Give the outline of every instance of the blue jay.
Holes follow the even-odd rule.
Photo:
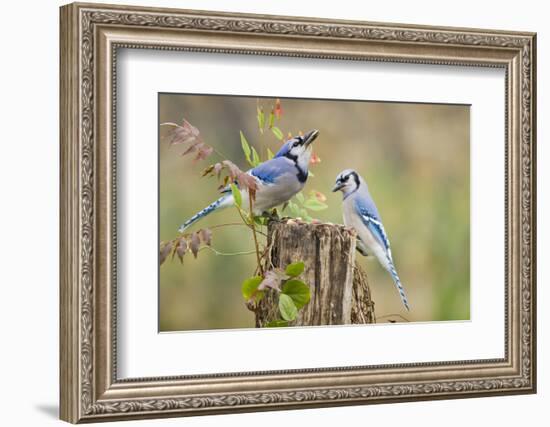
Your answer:
[[[257,183],[256,197],[254,203],[254,214],[259,215],[273,208],[286,202],[303,189],[308,177],[308,169],[312,152],[311,143],[317,138],[319,131],[314,129],[303,136],[296,136],[286,141],[273,158],[246,172],[255,178]],[[223,195],[217,200],[190,218],[179,229],[180,233],[196,222],[213,212],[233,205],[234,201],[230,186],[226,186],[222,191]],[[242,206],[248,206],[248,190],[241,190]]]
[[[345,225],[354,229],[357,233],[357,250],[365,256],[374,255],[380,263],[390,274],[400,295],[403,304],[408,311],[409,309],[408,301],[393,262],[389,241],[376,206],[370,195],[366,182],[354,170],[348,169],[341,172],[337,177],[333,192],[342,191],[343,195],[343,217]]]

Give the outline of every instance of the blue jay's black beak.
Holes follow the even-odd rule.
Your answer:
[[[344,186],[344,184],[340,182],[336,182],[335,186],[332,188],[332,192],[335,192],[341,190]]]
[[[304,143],[302,144],[306,146],[306,147],[312,143],[317,137],[319,133],[319,131],[315,129],[306,133],[303,137]]]

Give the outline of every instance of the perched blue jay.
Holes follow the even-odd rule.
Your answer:
[[[391,275],[405,308],[409,311],[409,305],[406,296],[393,262],[389,241],[376,206],[370,195],[366,182],[354,170],[348,169],[343,171],[337,176],[335,185],[332,191],[343,191],[343,217],[345,225],[356,230],[357,234],[357,250],[365,256],[374,255],[380,263]]]
[[[312,152],[311,144],[319,134],[319,130],[313,130],[302,136],[296,136],[285,142],[273,158],[246,172],[255,178],[257,183],[256,197],[254,203],[254,214],[259,215],[273,208],[286,202],[303,189],[308,177],[308,169]],[[233,205],[234,201],[230,186],[226,186],[222,191],[223,196],[193,216],[180,226],[179,231],[182,232],[197,221],[213,212]],[[243,206],[248,206],[248,190],[241,190]]]

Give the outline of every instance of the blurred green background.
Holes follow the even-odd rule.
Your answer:
[[[410,321],[468,320],[470,315],[470,189],[469,106],[458,105],[420,104],[356,101],[281,99],[283,114],[277,124],[285,135],[315,128],[321,130],[313,149],[322,162],[311,167],[314,177],[309,178],[304,191],[317,190],[325,194],[329,208],[313,215],[322,221],[342,224],[341,193],[330,193],[336,176],[344,168],[355,168],[365,179],[378,208],[390,240],[395,264],[407,292],[412,309],[408,314],[403,308],[390,276],[377,262],[357,257],[367,272],[379,322],[402,315]],[[254,327],[254,316],[245,306],[240,290],[241,281],[253,274],[255,266],[254,255],[224,257],[203,249],[196,260],[188,253],[182,266],[178,260],[168,260],[160,267],[160,331]],[[183,117],[199,129],[204,142],[215,147],[244,170],[248,169],[241,147],[239,133],[240,129],[265,160],[267,146],[275,153],[281,144],[269,130],[260,135],[256,117],[257,105],[261,105],[268,115],[276,98],[159,94],[159,123],[170,122],[181,123]],[[160,241],[176,238],[179,225],[219,196],[217,179],[200,177],[201,171],[209,164],[223,159],[214,154],[207,160],[194,163],[191,156],[180,156],[185,147],[169,144],[169,127],[160,128]],[[213,246],[221,252],[249,251],[254,248],[250,232],[243,227],[225,227],[214,231]],[[235,208],[211,214],[188,231],[223,223],[240,221]]]

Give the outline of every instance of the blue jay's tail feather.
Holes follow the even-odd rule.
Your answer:
[[[407,311],[410,311],[410,309],[408,301],[405,292],[404,288],[401,283],[399,277],[395,268],[392,261],[390,259],[389,262],[389,271],[391,275],[397,289],[399,293],[401,300]]]
[[[193,224],[216,210],[224,208],[229,206],[233,203],[233,199],[232,195],[228,194],[221,197],[217,200],[205,208],[200,211],[189,219],[182,225],[179,227],[178,231],[181,233]]]

